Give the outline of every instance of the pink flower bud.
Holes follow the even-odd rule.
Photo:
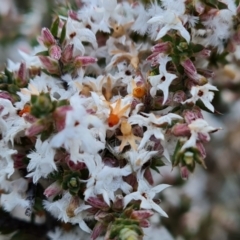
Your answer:
[[[27,85],[28,81],[28,72],[26,67],[26,63],[21,63],[19,69],[17,73],[16,79],[17,81],[17,85],[20,87],[25,87]]]
[[[111,213],[100,211],[98,211],[95,215],[95,220],[100,221],[101,221],[109,215]]]
[[[188,58],[183,61],[181,61],[181,65],[182,65],[186,73],[190,78],[194,79],[196,77],[197,73],[197,71],[192,61]]]
[[[106,203],[105,202],[102,198],[98,197],[100,198],[94,197],[89,197],[87,200],[88,204],[89,204],[95,208],[103,210],[108,210],[109,208],[108,204]]]
[[[190,130],[188,126],[188,124],[176,124],[172,129],[172,134],[173,132],[174,136],[184,136],[189,137],[191,135]]]
[[[151,46],[151,51],[155,53],[165,53],[169,50],[170,44],[169,46],[169,42],[161,42],[163,43],[159,43],[155,45],[152,47]]]
[[[154,215],[154,212],[150,210],[140,210],[136,211],[133,211],[131,215],[131,218],[135,219],[140,220],[146,219]]]
[[[68,111],[72,110],[72,107],[68,105],[66,105],[64,106],[59,107],[54,111],[53,116],[53,117],[55,121],[55,126],[58,132],[59,131],[60,131],[64,129],[65,125],[66,115]]]
[[[140,226],[144,228],[147,228],[151,226],[149,225],[151,225],[149,221],[145,219],[144,219],[140,221]]]
[[[155,136],[151,136],[150,139],[153,143],[154,143],[153,148],[152,150],[154,151],[158,151],[158,155],[162,155],[164,151],[164,149],[161,143],[161,140],[156,138]]]
[[[68,44],[70,45],[67,45],[64,49],[62,53],[61,59],[63,63],[68,63],[72,61],[73,59],[73,53],[74,45],[72,44]]]
[[[25,131],[25,135],[29,137],[31,137],[35,136],[43,131],[45,128],[44,123],[43,125],[40,121],[36,121],[38,122],[33,123],[31,127],[30,127]]]
[[[52,57],[54,59],[59,60],[61,57],[61,49],[60,47],[56,45],[52,45],[49,49],[49,53],[50,57]]]
[[[187,180],[189,176],[189,171],[187,167],[186,166],[182,166],[184,167],[181,167],[181,176],[183,180]]]
[[[37,39],[41,42],[40,43],[42,42],[46,47],[48,47],[52,45],[56,44],[56,41],[54,37],[48,28],[43,28],[41,32],[41,36]]]
[[[68,16],[74,20],[79,21],[77,12],[73,11],[74,10],[69,10],[68,12]]]
[[[200,109],[199,108],[195,108],[192,110],[186,110],[183,112],[183,116],[187,124],[189,124],[193,121],[195,121],[195,120],[200,118],[203,119],[203,116]]]
[[[13,154],[12,157],[12,158],[14,162],[14,167],[15,169],[19,169],[26,168],[26,165],[23,161],[23,160],[26,156],[25,154],[19,153],[15,153],[17,154]]]
[[[11,96],[8,92],[3,92],[5,91],[1,92],[0,93],[0,98],[10,100],[8,101],[14,102],[13,98]]]
[[[50,74],[59,74],[59,66],[57,61],[49,57],[45,56],[39,56],[39,58],[43,65]]]
[[[85,66],[96,63],[97,61],[97,59],[93,57],[87,56],[77,56],[74,61],[75,66],[78,68],[84,66]]]
[[[186,99],[186,95],[184,91],[180,90],[174,93],[172,101],[177,103],[181,103],[185,101]]]
[[[116,198],[116,199],[113,203],[112,209],[116,210],[117,211],[121,211],[119,210],[123,209],[123,197],[121,195],[117,195]]]
[[[100,235],[106,228],[106,224],[102,223],[103,222],[98,222],[95,226],[91,235],[91,239],[93,240],[97,239]]]
[[[153,185],[154,183],[151,171],[150,172],[150,168],[147,168],[144,173],[144,176],[150,185]]]
[[[199,68],[197,69],[200,74],[207,78],[212,78],[216,75],[215,74],[212,70],[207,69],[203,69]]]
[[[53,183],[45,189],[44,194],[47,198],[52,197],[54,197],[58,195],[62,190],[62,189],[59,183],[57,181]]]
[[[38,119],[29,113],[27,113],[23,114],[23,116],[24,120],[30,123],[35,123],[37,120]]]
[[[209,57],[211,54],[211,50],[207,49],[203,49],[203,50],[197,53],[196,55],[199,57]]]
[[[65,160],[69,168],[74,171],[79,171],[86,168],[86,166],[84,162],[79,162],[75,163],[71,160],[69,154],[66,158],[65,156]]]

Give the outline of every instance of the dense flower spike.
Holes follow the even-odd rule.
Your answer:
[[[78,1],[81,8],[77,11],[63,12],[53,20],[51,28],[43,28],[38,39],[41,50],[34,57],[23,54],[25,61],[19,64],[10,63],[7,69],[0,74],[0,162],[0,189],[5,191],[1,198],[1,203],[6,210],[11,211],[17,204],[30,211],[27,213],[38,214],[34,199],[27,201],[24,197],[35,184],[42,185],[46,200],[41,199],[41,205],[55,217],[66,223],[78,224],[83,230],[89,232],[93,230],[91,238],[96,239],[100,234],[105,234],[105,239],[141,239],[144,235],[142,227],[149,227],[150,223],[148,219],[154,211],[165,217],[169,216],[159,205],[159,200],[155,195],[167,188],[168,184],[155,184],[156,178],[151,169],[160,172],[159,168],[164,165],[179,166],[182,177],[186,180],[194,170],[196,162],[205,166],[204,159],[206,155],[203,143],[210,140],[210,134],[220,128],[211,127],[203,117],[201,109],[217,113],[214,107],[214,92],[219,90],[211,84],[212,73],[207,67],[213,52],[222,52],[225,45],[230,44],[232,48],[239,43],[237,25],[240,19],[236,18],[237,10],[234,1],[189,1],[179,0],[145,1],[89,0]],[[18,177],[22,187],[11,188],[13,173]],[[56,234],[52,231],[49,235],[53,239]],[[13,203],[13,196],[18,199]]]

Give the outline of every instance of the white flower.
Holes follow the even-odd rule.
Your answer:
[[[166,35],[168,31],[172,29],[177,30],[178,30],[183,38],[189,43],[190,41],[190,36],[189,32],[185,29],[182,23],[182,22],[176,13],[176,12],[170,10],[166,10],[161,16],[157,16],[153,17],[149,20],[148,19],[148,23],[152,24],[153,23],[159,22],[159,24],[161,27],[161,29],[158,34],[156,38],[157,41],[159,39]]]
[[[181,119],[181,117],[179,115],[170,113],[166,115],[158,117],[156,117],[152,112],[151,114],[141,113],[143,114],[148,117],[146,118],[140,115],[135,115],[130,117],[128,121],[132,124],[138,124],[138,125],[147,127],[147,129],[144,133],[143,137],[140,144],[138,148],[138,150],[144,147],[145,145],[152,135],[153,135],[158,139],[164,140],[163,128],[162,130],[161,128],[156,126],[156,125],[160,125],[164,123],[166,123],[170,124],[173,118],[174,119]]]
[[[40,139],[40,137],[38,137],[36,142],[35,147],[36,150],[27,155],[28,158],[30,158],[30,161],[27,168],[30,173],[26,176],[28,177],[32,177],[33,178],[33,182],[35,183],[42,177],[46,178],[52,171],[57,170],[57,169],[56,165],[54,161],[55,151],[50,145],[48,140],[45,140],[43,143]]]
[[[184,144],[181,149],[183,152],[183,150],[191,147],[195,147],[196,146],[196,142],[198,139],[199,134],[201,134],[205,137],[206,141],[209,141],[210,139],[210,137],[208,133],[213,131],[217,130],[216,128],[209,126],[209,124],[203,119],[198,119],[196,120],[191,122],[188,126],[191,132],[191,136]]]
[[[4,182],[3,178],[1,181],[1,175],[5,176],[6,174],[8,178],[14,173],[14,167],[13,162],[12,155],[17,153],[17,150],[11,149],[9,148],[7,143],[2,140],[0,140],[0,170],[1,168],[0,175],[0,187],[2,183],[3,184],[2,188],[4,188]]]
[[[103,124],[101,120],[97,117],[93,115],[87,113],[85,109],[82,105],[85,100],[78,95],[73,95],[70,100],[70,103],[73,109],[67,112],[65,123],[65,128],[53,137],[50,143],[52,147],[58,148],[62,146],[70,153],[71,160],[77,162],[79,158],[79,152],[82,151],[89,153],[96,153],[100,150],[104,148],[104,142],[100,141],[96,139],[96,128],[105,129]],[[103,130],[102,132],[99,134],[103,134]],[[103,140],[103,138],[100,139]]]
[[[90,178],[87,181],[86,191],[84,193],[86,201],[90,196],[95,196],[99,194],[102,194],[104,201],[110,206],[110,200],[115,201],[115,193],[119,188],[126,194],[128,194],[132,188],[130,185],[123,181],[122,176],[128,176],[131,172],[130,168],[127,166],[123,168],[111,167],[104,165],[100,156],[96,154],[94,157],[89,155],[89,159],[85,157],[85,161],[84,161],[88,168],[90,174]]]
[[[213,101],[214,93],[209,90],[216,91],[218,91],[218,89],[214,86],[208,83],[207,84],[200,86],[193,86],[190,91],[192,96],[191,98],[183,102],[183,104],[187,103],[192,102],[195,104],[198,100],[201,100],[206,107],[213,112],[214,112],[214,108],[211,103],[212,99]]]
[[[92,31],[87,28],[81,23],[72,19],[69,17],[67,20],[66,30],[66,34],[67,44],[74,44],[74,56],[78,55],[80,52],[83,56],[85,52],[85,49],[82,43],[83,40],[92,44],[94,48],[97,48],[97,44],[95,35]]]
[[[29,206],[29,200],[25,200],[23,197],[23,195],[15,191],[10,192],[12,193],[6,194],[1,194],[1,204],[5,210],[9,212],[13,210],[16,206],[20,206],[24,208],[30,207]]]
[[[159,152],[157,151],[147,151],[143,149],[139,151],[130,151],[126,152],[126,158],[130,164],[132,168],[132,170],[136,172],[138,170],[148,161],[155,155]]]
[[[151,86],[150,93],[153,98],[156,94],[157,89],[158,90],[162,90],[164,96],[163,103],[163,105],[166,101],[168,97],[169,93],[169,87],[174,79],[175,79],[178,77],[174,74],[168,73],[166,69],[167,62],[168,62],[172,59],[169,57],[164,55],[160,55],[159,58],[159,74],[154,76],[150,76],[148,77],[152,87]]]
[[[69,204],[71,204],[72,195],[68,192],[67,191],[62,197],[62,198],[54,202],[46,201],[43,202],[44,208],[52,214],[52,215],[60,220],[64,221],[65,223],[70,222],[74,224],[79,224],[79,227],[83,230],[87,232],[91,232],[91,231],[84,221],[83,219],[84,217],[84,210],[85,210],[91,207],[92,206],[86,205],[83,203],[79,202],[79,206],[74,210],[73,211],[74,216],[70,217],[69,217],[67,212],[68,210]]]
[[[136,192],[131,193],[124,197],[124,207],[126,207],[128,203],[132,200],[141,200],[141,204],[140,207],[144,209],[152,209],[156,211],[165,217],[168,217],[166,213],[162,210],[162,208],[153,201],[154,196],[166,188],[170,186],[170,185],[165,184],[161,184],[156,186],[152,188],[143,178],[144,177],[140,177],[138,180],[138,191]]]

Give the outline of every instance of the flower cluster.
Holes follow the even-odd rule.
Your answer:
[[[205,167],[204,159],[206,155],[203,143],[210,140],[209,134],[218,130],[207,123],[202,114],[202,109],[216,114],[212,101],[217,88],[211,84],[212,72],[206,68],[211,51],[222,52],[226,45],[236,46],[239,41],[236,27],[239,22],[237,7],[234,0],[218,1],[202,1],[166,0],[143,3],[130,1],[102,0],[83,0],[81,8],[77,11],[70,10],[67,16],[60,15],[55,18],[50,29],[43,28],[38,38],[39,46],[33,55],[22,54],[24,61],[18,65],[9,61],[9,66],[0,75],[0,167],[0,187],[4,192],[1,196],[1,204],[9,212],[18,204],[26,209],[26,215],[36,214],[44,209],[62,221],[77,224],[84,230],[91,233],[92,240],[105,233],[105,239],[142,239],[144,234],[142,228],[150,225],[148,219],[155,211],[167,218],[166,212],[159,206],[158,194],[170,185],[156,183],[154,172],[159,173],[164,165],[178,166],[185,179],[194,169],[197,162]],[[37,196],[34,185],[43,187],[43,196]]]

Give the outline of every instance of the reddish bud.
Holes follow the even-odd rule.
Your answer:
[[[69,168],[74,171],[79,171],[86,168],[86,166],[84,162],[79,162],[75,163],[71,160],[69,154],[66,158],[65,156],[65,160]]]
[[[205,57],[203,58],[208,57],[211,55],[211,50],[207,49],[203,49],[203,50],[197,53],[196,55],[199,57]]]
[[[79,21],[77,12],[73,11],[74,10],[69,10],[68,12],[68,16],[74,20]]]
[[[131,218],[135,219],[140,220],[146,219],[154,215],[154,212],[150,210],[140,210],[136,211],[133,211],[131,215]]]
[[[186,99],[186,95],[184,91],[180,90],[174,93],[172,101],[177,103],[181,103],[185,101]]]
[[[26,165],[23,161],[23,160],[26,156],[25,154],[19,153],[15,153],[17,154],[13,154],[12,157],[12,158],[14,162],[14,167],[15,169],[19,169],[26,168]]]
[[[197,69],[200,74],[207,78],[212,78],[216,75],[215,74],[212,70],[207,69],[203,69],[199,68]]]
[[[0,93],[0,98],[10,100],[8,101],[14,102],[14,100],[8,92],[3,92],[5,91],[1,92]]]
[[[48,28],[43,28],[41,32],[41,36],[37,39],[41,42],[47,47],[51,46],[52,45],[56,44],[56,41],[54,37]]]
[[[91,239],[94,240],[98,238],[102,232],[106,229],[106,225],[104,223],[100,222],[98,222],[95,226],[91,235]]]
[[[49,49],[49,53],[50,57],[52,57],[54,59],[59,60],[61,57],[61,49],[60,47],[56,45],[52,45]]]
[[[54,197],[58,195],[62,190],[61,186],[59,185],[57,181],[53,183],[45,189],[44,194],[47,198],[52,197]]]
[[[68,63],[72,61],[73,59],[73,53],[74,45],[72,44],[68,44],[70,45],[67,45],[64,49],[62,53],[61,59],[63,63]]]
[[[26,67],[26,63],[21,63],[18,71],[17,74],[16,78],[17,84],[20,87],[25,87],[27,85],[28,81],[28,72]]]
[[[140,226],[144,228],[147,228],[151,226],[149,225],[151,225],[149,221],[145,219],[144,219],[140,221]]]
[[[152,47],[151,46],[151,51],[157,53],[164,53],[168,51],[170,46],[169,43],[170,42],[161,42],[163,43],[159,43],[157,44]]]
[[[43,65],[49,73],[54,74],[59,74],[59,66],[57,61],[49,57],[45,56],[39,56],[39,58]]]
[[[193,121],[195,121],[195,120],[200,118],[203,119],[203,116],[200,109],[198,108],[196,108],[192,110],[187,110],[183,111],[183,116],[187,124],[189,124]]]
[[[117,211],[121,211],[119,210],[123,209],[123,197],[121,195],[117,195],[116,198],[116,199],[113,204],[112,208]]]
[[[89,197],[87,200],[88,203],[95,208],[103,210],[108,210],[109,208],[108,204],[106,203],[105,202],[102,198],[94,197]]]
[[[199,74],[198,73],[193,63],[190,59],[186,58],[188,59],[185,59],[181,61],[181,65],[182,65],[187,76],[192,80],[198,84],[202,85],[206,83],[206,78]]]
[[[173,132],[174,136],[185,136],[189,137],[191,135],[190,130],[188,126],[188,124],[176,124],[172,129],[172,134]]]
[[[96,63],[97,61],[97,59],[93,57],[87,56],[79,56],[75,58],[74,63],[77,68],[84,66],[85,66]]]
[[[64,106],[59,107],[54,111],[53,116],[53,117],[55,121],[55,126],[58,132],[59,131],[60,131],[64,129],[65,125],[66,115],[68,111],[72,110],[72,107],[68,105],[66,105]]]
[[[154,183],[151,171],[150,172],[150,168],[147,168],[144,173],[144,176],[150,185],[153,185]]]
[[[35,136],[43,131],[45,128],[44,124],[40,121],[36,121],[38,122],[33,123],[31,127],[30,127],[25,131],[25,135],[29,137],[31,137]]]
[[[37,120],[38,119],[29,113],[25,113],[23,116],[24,120],[30,123],[35,123]]]
[[[187,167],[186,166],[182,166],[184,167],[181,167],[181,176],[183,180],[187,180],[189,176],[189,171]]]

